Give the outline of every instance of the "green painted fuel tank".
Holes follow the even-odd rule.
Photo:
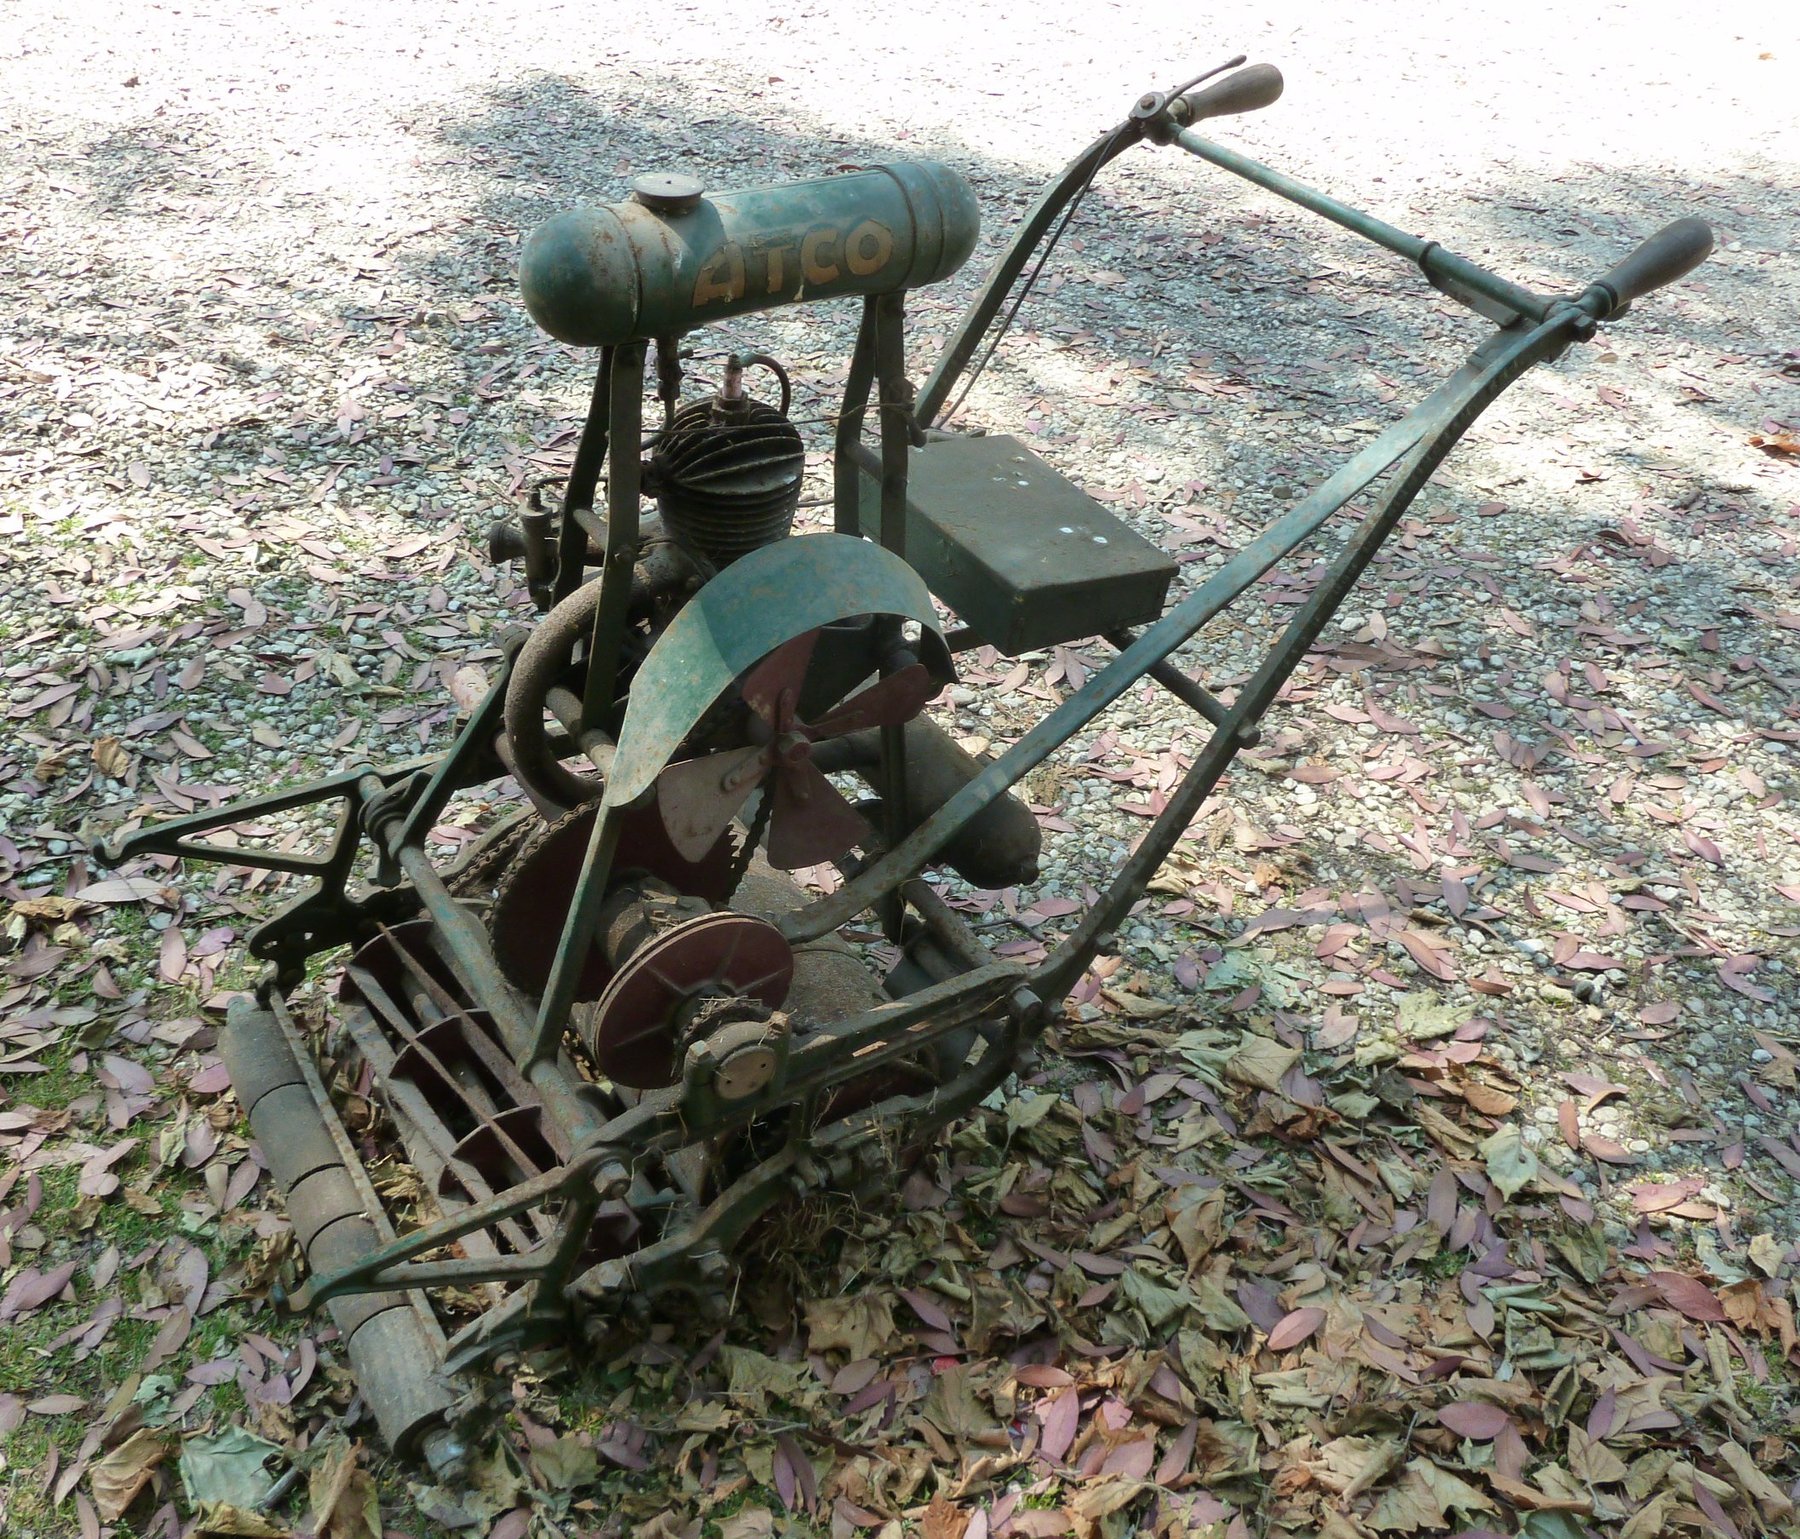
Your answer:
[[[528,311],[547,333],[574,346],[600,346],[677,335],[718,319],[804,300],[893,292],[939,281],[960,268],[974,247],[980,217],[972,191],[959,173],[940,163],[915,160],[822,179],[706,196],[695,181],[673,176],[639,177],[632,201],[578,207],[545,221],[525,242],[520,284]]]

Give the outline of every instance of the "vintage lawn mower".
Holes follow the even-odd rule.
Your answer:
[[[630,202],[575,208],[538,228],[522,252],[523,297],[548,334],[599,353],[594,395],[557,510],[529,507],[491,535],[495,555],[519,561],[542,614],[443,756],[342,774],[110,840],[111,862],[154,854],[290,872],[311,886],[249,937],[267,979],[230,1010],[219,1047],[304,1251],[307,1280],[286,1296],[293,1309],[329,1306],[368,1404],[391,1446],[439,1465],[456,1456],[451,1376],[500,1352],[565,1339],[672,1289],[715,1302],[729,1293],[733,1245],[771,1204],[800,1192],[891,1190],[896,1148],[915,1148],[1003,1084],[1138,897],[1447,451],[1508,385],[1705,258],[1712,238],[1698,219],[1673,223],[1572,297],[1544,297],[1196,135],[1194,123],[1276,100],[1280,74],[1236,59],[1221,80],[1146,95],[1042,192],[918,391],[908,382],[902,321],[907,291],[954,274],[976,244],[977,204],[956,171],[923,161],[714,196],[681,175],[639,177]],[[1138,143],[1177,147],[1393,251],[1495,327],[1442,385],[1167,608],[1177,564],[1013,437],[936,430],[953,387],[980,368],[1101,168]],[[1042,962],[995,956],[925,873],[940,865],[982,890],[1029,884],[1038,876],[1041,826],[1010,789],[1147,676],[1193,711],[1193,763],[1096,903]],[[832,452],[834,533],[791,534],[805,457],[779,363],[735,355],[716,394],[681,404],[682,338],[720,318],[853,295],[864,301]],[[1013,654],[1096,638],[1114,658],[996,757],[973,757],[926,712],[969,647]],[[1367,505],[1259,665],[1228,702],[1175,664],[1175,651],[1365,492]],[[419,1179],[403,1220],[382,1204],[326,1080],[369,1085]],[[429,857],[427,837],[457,792],[512,777],[522,803],[447,867]],[[208,839],[220,831],[333,800],[342,808],[330,848],[309,856]],[[328,1074],[285,1004],[315,956],[344,952]],[[841,882],[822,896],[789,874],[828,864]],[[645,428],[647,353],[661,422]],[[781,404],[746,393],[769,375]]]

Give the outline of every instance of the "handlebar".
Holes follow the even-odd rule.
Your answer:
[[[1684,275],[1705,258],[1712,248],[1711,231],[1698,219],[1679,220],[1654,236],[1574,298],[1539,295],[1462,256],[1320,192],[1243,155],[1201,137],[1190,125],[1212,117],[1255,110],[1277,101],[1284,87],[1279,69],[1264,63],[1241,68],[1242,54],[1217,67],[1235,71],[1198,90],[1194,79],[1168,93],[1153,90],[1139,99],[1126,122],[1100,136],[1043,191],[964,314],[914,405],[921,425],[933,424],[1037,252],[1037,264],[1026,290],[1098,171],[1138,142],[1171,145],[1257,185],[1415,263],[1436,288],[1503,327],[1522,320],[1538,324],[1560,311],[1577,320],[1574,336],[1591,337],[1596,323],[1619,316],[1632,300]],[[1010,322],[1010,315],[986,349],[990,353]]]
[[[1684,276],[1707,257],[1714,243],[1706,222],[1696,218],[1678,219],[1649,238],[1574,299],[1540,296],[1437,244],[1411,234],[1200,136],[1186,126],[1203,118],[1266,106],[1281,95],[1282,78],[1273,66],[1255,64],[1202,90],[1168,100],[1163,119],[1175,130],[1167,141],[1414,262],[1436,288],[1503,325],[1520,318],[1540,323],[1556,310],[1569,306],[1592,318],[1588,325],[1620,316],[1635,299]]]
[[[1598,319],[1608,319],[1622,314],[1633,300],[1679,279],[1703,262],[1714,248],[1711,228],[1701,219],[1687,217],[1668,224],[1638,246],[1597,281],[1581,296],[1584,302],[1595,296],[1603,300]]]
[[[1184,127],[1209,118],[1258,110],[1274,103],[1282,94],[1284,83],[1280,70],[1271,64],[1262,63],[1248,66],[1205,88],[1176,98],[1169,103],[1170,116],[1177,125]]]

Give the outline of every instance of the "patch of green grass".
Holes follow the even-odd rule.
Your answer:
[[[61,1111],[80,1095],[92,1093],[96,1087],[90,1078],[73,1070],[70,1063],[72,1055],[69,1049],[59,1044],[38,1057],[45,1065],[44,1072],[17,1083],[15,1106],[32,1106],[47,1112]],[[43,1178],[47,1183],[56,1172],[46,1171]]]
[[[1768,1353],[1770,1376],[1761,1384],[1747,1372],[1734,1376],[1733,1389],[1736,1399],[1758,1431],[1766,1435],[1786,1435],[1791,1439],[1796,1431],[1800,1431],[1800,1402],[1793,1379],[1784,1362],[1775,1353]]]
[[[37,1265],[77,1258],[75,1303],[51,1303],[0,1331],[0,1384],[31,1399],[54,1393],[79,1395],[89,1403],[89,1415],[30,1416],[0,1444],[0,1533],[11,1539],[52,1539],[74,1531],[73,1506],[53,1507],[41,1477],[53,1452],[66,1468],[93,1425],[93,1417],[140,1368],[164,1323],[159,1319],[133,1319],[130,1312],[144,1300],[141,1272],[124,1266],[103,1291],[92,1287],[90,1268],[110,1244],[127,1260],[178,1232],[171,1200],[195,1177],[177,1167],[154,1176],[161,1211],[140,1211],[116,1196],[99,1202],[78,1200],[79,1166],[68,1165],[43,1172],[44,1199],[35,1220],[47,1237]],[[153,1371],[172,1379],[172,1393],[180,1392],[186,1367],[228,1352],[245,1327],[245,1311],[229,1304],[200,1319],[179,1353]],[[118,1297],[126,1311],[87,1356],[78,1358],[79,1342],[50,1345],[88,1319],[108,1294]],[[185,1414],[185,1426],[210,1419],[223,1424],[242,1414],[245,1402],[234,1380],[208,1390]],[[213,1233],[196,1237],[216,1271],[238,1246]],[[117,1168],[127,1186],[143,1181],[153,1162],[142,1149]],[[153,1426],[166,1410],[166,1401],[156,1397],[144,1409]],[[128,1539],[138,1531],[129,1520],[114,1531],[119,1539]],[[79,1213],[87,1222],[57,1223],[58,1218]]]
[[[49,1495],[42,1491],[39,1476],[53,1448],[63,1451],[55,1430],[58,1420],[29,1416],[14,1432],[0,1443],[0,1530],[13,1539],[46,1539],[69,1532],[72,1513],[59,1514],[51,1507]]]
[[[1425,1275],[1440,1282],[1459,1276],[1467,1263],[1467,1257],[1460,1251],[1445,1248],[1426,1259],[1415,1263]]]

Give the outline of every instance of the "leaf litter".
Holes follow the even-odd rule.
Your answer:
[[[489,513],[570,453],[579,369],[483,292],[540,203],[434,200],[476,180],[461,149],[394,197],[366,170],[343,195],[292,194],[258,157],[271,131],[318,176],[317,122],[335,112],[374,159],[444,106],[398,64],[399,117],[286,89],[267,59],[315,57],[275,14],[205,48],[242,104],[197,108],[144,61],[117,79],[17,62],[19,178],[0,191],[20,231],[4,349],[7,674],[0,1063],[0,1320],[11,1343],[0,1391],[7,1524],[46,1532],[375,1534],[413,1517],[486,1533],[1006,1535],[1792,1532],[1796,1490],[1796,1261],[1794,687],[1794,351],[1758,333],[1758,305],[1668,295],[1668,335],[1620,342],[1650,368],[1591,394],[1620,420],[1650,395],[1734,411],[1730,424],[1603,464],[1571,390],[1606,377],[1598,361],[1499,416],[1448,510],[1422,506],[1350,615],[1289,688],[1284,725],[1250,757],[1078,996],[1045,1062],[931,1153],[877,1213],[828,1204],[785,1219],[752,1261],[730,1326],[697,1342],[692,1320],[657,1320],[586,1367],[536,1358],[489,1385],[503,1418],[467,1489],[429,1489],[371,1450],[332,1331],[260,1308],[290,1241],[211,1048],[244,936],[281,887],[247,872],[101,871],[85,849],[92,833],[444,739],[497,657],[490,632],[523,596],[471,558]],[[1289,369],[1290,350],[1201,300],[1227,341],[1204,357],[1165,347],[1132,310],[1134,218],[1094,232],[1021,357],[1076,398],[994,371],[990,408],[1191,564],[1243,541],[1237,492],[1316,456],[1266,380],[1306,395],[1335,445],[1372,425],[1325,422],[1339,379]],[[1174,783],[1187,748],[1142,699],[1135,730],[1100,736],[1037,800],[1047,829],[1094,831],[1088,864],[1042,894],[956,894],[976,921],[1026,914],[1013,954],[1041,952]],[[1253,308],[1353,304],[1331,271],[1284,291],[1294,232],[1262,211],[1229,209],[1193,246]],[[972,654],[958,732],[1003,739],[1104,660],[1063,647],[1041,661]],[[752,114],[713,154],[735,181],[772,175],[753,137],[792,109],[783,90],[746,106],[737,59],[723,78],[686,63],[699,109]],[[1744,251],[1707,271],[1719,297],[1768,280],[1795,236],[1741,187],[1711,200]],[[1604,267],[1639,213],[1590,183],[1555,195],[1605,225],[1583,248]],[[1229,440],[1196,481],[1157,474],[1179,415]],[[434,247],[454,271],[410,272],[399,259],[403,229],[471,228],[481,250]],[[1412,382],[1372,371],[1358,311],[1343,311],[1339,364],[1385,402]],[[870,157],[989,137],[920,128],[916,92]],[[537,75],[526,114],[478,125],[476,159],[548,125]],[[446,32],[436,16],[370,22],[396,59]],[[1151,223],[1187,217],[1150,171],[1122,185]],[[633,87],[603,130],[655,157]],[[843,352],[777,320],[769,345],[814,362]],[[485,100],[488,44],[530,31],[497,23],[462,91]],[[915,315],[940,333],[955,307],[928,291]],[[1228,648],[1201,661],[1228,680],[1243,662]],[[558,185],[592,185],[585,146]],[[309,838],[298,819],[244,837]]]

